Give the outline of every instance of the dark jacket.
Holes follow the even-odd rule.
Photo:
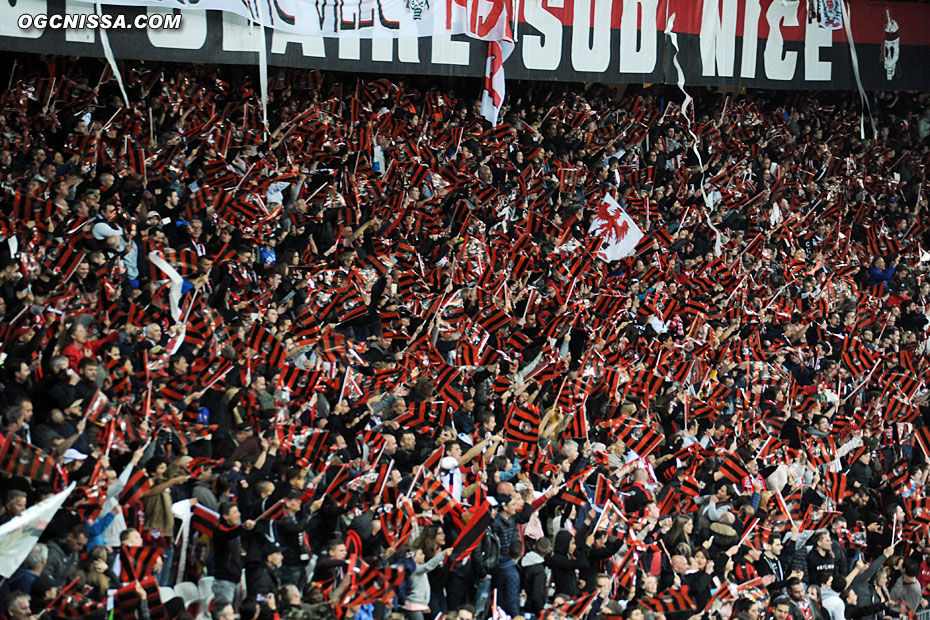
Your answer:
[[[782,591],[786,588],[796,551],[796,544],[794,540],[788,539],[784,544],[782,552],[777,558],[770,559],[763,555],[758,562],[755,563],[756,572],[761,578],[770,575],[774,575],[777,580],[768,586],[768,591],[774,595]]]
[[[503,513],[499,513],[495,518],[491,525],[491,529],[499,538],[501,551],[498,564],[501,565],[511,560],[507,553],[514,538],[519,536],[518,530],[518,526],[528,522],[534,510],[534,506],[530,504],[526,504],[520,512],[515,514],[512,519],[506,519]]]
[[[243,568],[243,559],[244,553],[240,538],[243,532],[242,525],[231,527],[221,519],[214,529],[214,569],[213,574],[215,579],[229,581],[236,583],[240,581]]]
[[[583,544],[578,544],[574,556],[569,556],[569,546],[573,535],[568,530],[562,530],[556,536],[552,554],[546,558],[546,565],[550,567],[552,574],[552,581],[555,587],[555,591],[573,598],[580,593],[577,571],[582,569],[588,564],[587,549]]]
[[[251,564],[246,570],[246,585],[249,598],[258,595],[267,595],[270,593],[277,593],[281,585],[277,570],[270,568],[265,562]]]
[[[80,557],[80,553],[68,551],[66,546],[58,541],[54,541],[47,544],[48,552],[48,559],[44,570],[43,575],[51,578],[55,585],[62,587],[66,584],[67,577],[78,568]]]
[[[318,561],[316,565],[313,580],[327,583],[331,582],[335,584],[339,583],[345,574],[347,563],[343,560],[339,560],[326,556],[322,556]]]
[[[277,540],[282,547],[285,566],[300,566],[306,563],[306,556],[303,560],[302,557],[309,553],[301,540],[301,535],[307,527],[312,516],[308,510],[306,514],[300,513],[294,516],[287,514],[273,524]]]
[[[579,578],[585,582],[583,592],[592,592],[596,587],[596,578],[598,573],[608,572],[602,569],[603,562],[617,553],[623,544],[623,540],[619,538],[612,542],[608,542],[604,547],[591,547],[588,551],[588,562],[579,572]]]
[[[871,486],[874,476],[874,472],[871,466],[864,464],[857,460],[851,467],[846,476],[851,488],[857,488],[855,483],[867,488]]]

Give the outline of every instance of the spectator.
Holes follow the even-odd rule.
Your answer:
[[[5,501],[0,518],[0,523],[4,523],[22,514],[25,510],[27,506],[27,494],[21,490],[15,489],[11,489],[7,492]]]
[[[919,564],[913,558],[906,558],[902,566],[902,571],[901,575],[891,588],[890,595],[891,599],[897,601],[902,601],[907,604],[909,609],[916,610],[921,608],[922,596],[922,589],[917,579],[919,571]]]
[[[5,606],[7,611],[6,615],[9,620],[31,620],[32,616],[30,605],[30,595],[22,592],[13,592],[6,598]]]
[[[89,539],[87,527],[83,522],[72,525],[64,536],[47,544],[48,553],[46,566],[42,574],[48,576],[55,584],[65,584],[67,577],[77,570],[81,554]]]
[[[239,581],[241,580],[243,568],[241,534],[254,528],[255,522],[250,520],[241,523],[240,512],[238,506],[231,502],[226,502],[220,506],[220,521],[214,532],[215,550],[215,568],[213,588],[214,597],[219,600],[235,600]]]
[[[38,543],[33,548],[20,567],[10,578],[9,584],[10,592],[31,592],[32,583],[44,572],[48,558],[48,547],[44,544]]]

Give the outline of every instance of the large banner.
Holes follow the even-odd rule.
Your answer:
[[[848,24],[844,12],[821,10],[821,14],[808,17],[808,2],[795,0],[517,0],[516,49],[505,64],[507,78],[618,83],[677,83],[678,75],[672,61],[675,52],[665,31],[672,15],[680,51],[678,58],[688,84],[795,89],[856,89],[849,33],[854,44],[863,86],[871,90],[929,90],[930,78],[930,4],[889,1],[852,0],[846,4]],[[379,73],[407,73],[483,77],[488,45],[469,30],[437,28],[436,16],[444,16],[449,5],[460,16],[474,10],[476,30],[492,6],[488,0],[429,0],[430,10],[420,20],[429,36],[391,38],[379,36],[383,26],[339,30],[335,33],[311,34],[276,27],[267,31],[268,61],[270,65]],[[230,12],[181,8],[181,29],[108,30],[109,41],[117,58],[196,62],[256,64],[261,37],[245,16]],[[84,56],[103,56],[97,30],[19,29],[19,15],[93,13],[93,5],[75,0],[19,0],[14,6],[0,0],[0,49],[17,52],[40,52]],[[412,14],[402,18],[386,11],[410,12],[407,4],[425,6],[427,0],[382,0],[387,20],[415,24]],[[165,14],[167,9],[105,6],[105,13],[125,15],[128,22],[140,14]],[[350,0],[319,0],[320,6],[325,6]],[[306,0],[293,0],[289,6],[310,5]],[[817,4],[833,6],[833,0],[818,0]],[[188,6],[203,6],[205,2],[187,1]],[[333,23],[328,12],[324,25]],[[227,0],[230,7],[243,3]]]
[[[15,572],[28,555],[56,513],[75,487],[73,481],[68,487],[56,495],[48,497],[39,503],[26,509],[23,513],[0,526],[0,576],[8,578]]]
[[[222,11],[240,16],[256,24],[282,31],[317,37],[386,38],[426,37],[441,34],[465,34],[481,40],[505,40],[511,37],[510,24],[512,19],[511,0],[193,0],[102,0],[104,4],[122,7],[150,7],[162,10],[177,10]],[[92,6],[97,0],[81,0]]]

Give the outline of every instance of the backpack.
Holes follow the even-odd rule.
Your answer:
[[[403,604],[406,600],[407,595],[412,587],[412,581],[411,577],[415,571],[417,567],[414,561],[409,557],[403,557],[396,563],[404,569],[405,576],[404,581],[395,589],[399,604]]]
[[[473,563],[473,569],[475,573],[481,576],[489,574],[499,563],[501,552],[501,545],[500,538],[492,529],[486,530],[479,543],[471,555],[471,559]]]

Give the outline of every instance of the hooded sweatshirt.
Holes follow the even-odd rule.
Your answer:
[[[425,563],[417,565],[410,577],[410,586],[405,604],[405,608],[414,608],[417,606],[428,606],[429,604],[431,591],[428,573],[439,566],[442,563],[446,556],[444,552],[440,551]]]
[[[556,536],[553,548],[553,552],[545,561],[552,571],[552,579],[556,592],[574,598],[579,592],[577,570],[583,568],[587,562],[587,551],[583,544],[578,544],[574,556],[569,556],[569,547],[572,537],[571,532],[562,529]]]
[[[523,610],[538,616],[540,612],[545,606],[548,596],[548,587],[550,572],[545,563],[545,558],[535,551],[531,551],[522,558],[519,564],[522,586],[526,593],[526,601]]]

